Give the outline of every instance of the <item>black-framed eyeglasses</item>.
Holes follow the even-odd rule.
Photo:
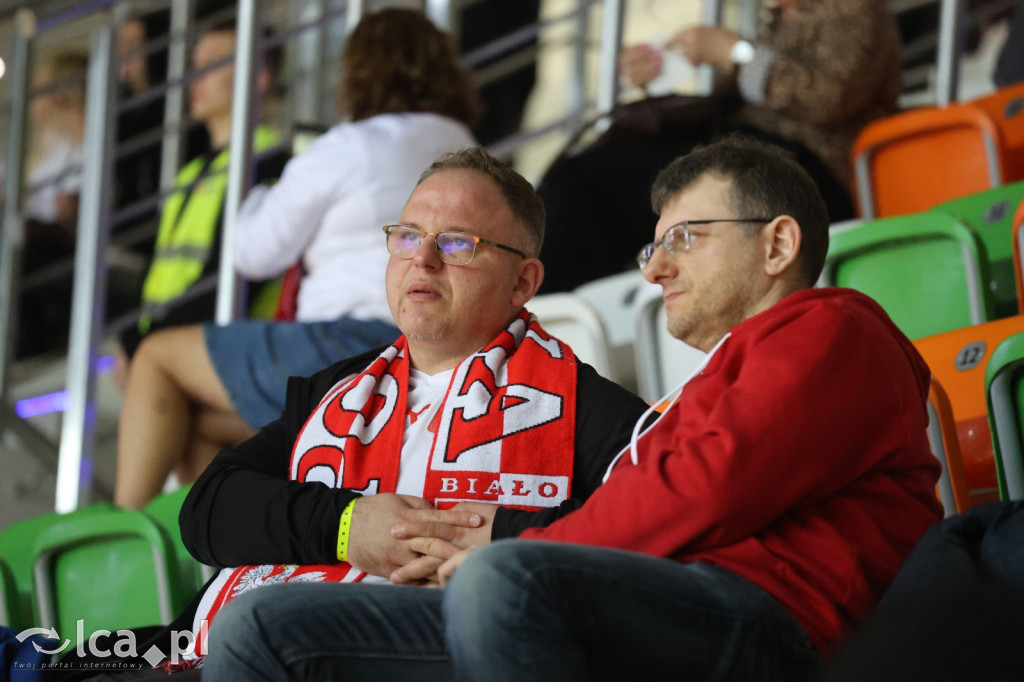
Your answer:
[[[387,247],[392,256],[403,259],[411,259],[425,237],[430,236],[434,237],[437,255],[443,263],[455,265],[467,265],[474,259],[477,243],[484,243],[516,254],[527,259],[525,252],[513,247],[479,237],[468,233],[456,231],[448,231],[436,233],[424,231],[418,228],[404,225],[387,225],[382,228],[387,236]]]
[[[689,225],[699,225],[717,223],[770,223],[774,218],[752,218],[750,219],[721,219],[689,220],[678,223],[667,229],[660,240],[648,244],[641,248],[636,257],[637,262],[642,271],[648,265],[657,247],[662,246],[667,254],[671,255],[675,253],[689,250],[694,237],[689,229]]]

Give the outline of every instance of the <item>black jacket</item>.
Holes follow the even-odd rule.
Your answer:
[[[289,479],[289,464],[293,446],[303,425],[330,388],[343,378],[364,370],[383,348],[337,363],[308,378],[292,378],[288,385],[285,409],[280,419],[265,426],[247,441],[220,453],[195,483],[185,501],[179,518],[184,543],[193,556],[205,564],[219,567],[273,563],[335,564],[338,524],[342,510],[358,493],[313,482],[301,483]],[[574,497],[555,507],[534,512],[505,508],[498,509],[492,528],[492,538],[514,537],[528,527],[546,525],[576,509],[596,489],[613,457],[628,443],[633,426],[648,406],[640,398],[597,374],[591,366],[578,362],[576,432],[572,487]]]

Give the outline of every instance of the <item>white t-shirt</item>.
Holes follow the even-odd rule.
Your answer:
[[[432,376],[410,368],[409,377],[409,385],[403,442],[396,493],[419,497],[423,496],[431,448],[435,436],[428,428],[440,409],[454,370],[449,370]],[[387,578],[366,574],[363,579],[363,583],[378,584],[391,584]]]
[[[63,193],[76,194],[80,191],[83,156],[83,143],[54,132],[45,134],[41,142],[46,150],[27,171],[26,185],[28,189],[24,199],[24,213],[26,217],[49,223],[55,222],[57,218],[57,196]]]
[[[433,444],[435,435],[429,428],[442,403],[454,370],[449,370],[432,376],[410,368],[406,417],[400,466],[396,493],[423,497],[424,489],[431,448]]]

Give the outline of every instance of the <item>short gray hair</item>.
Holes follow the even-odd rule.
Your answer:
[[[545,209],[543,201],[537,194],[532,184],[508,164],[492,156],[482,147],[473,147],[446,154],[432,164],[421,176],[417,185],[433,175],[444,171],[463,170],[473,171],[489,178],[501,193],[514,217],[521,224],[527,238],[529,255],[538,256],[543,243],[545,227]]]

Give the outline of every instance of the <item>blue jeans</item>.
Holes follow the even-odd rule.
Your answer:
[[[753,584],[729,572],[701,563],[686,564],[627,552],[572,545],[501,540],[470,555],[446,590],[380,585],[293,584],[263,588],[238,598],[220,613],[210,629],[210,653],[204,668],[204,680],[446,680],[454,678],[471,681],[693,679],[798,682],[817,670],[822,658],[802,629],[772,597]]]
[[[402,333],[390,322],[342,317],[335,320],[315,322],[275,322],[259,320],[238,320],[226,325],[203,324],[204,339],[210,360],[236,411],[250,427],[257,429],[279,417],[284,408],[287,382],[290,376],[308,376],[336,362],[393,342]]]
[[[209,653],[203,667],[203,680],[221,681],[346,680],[414,680],[428,682],[452,679],[454,674],[445,648],[441,615],[442,590],[428,588],[370,584],[295,583],[260,588],[231,601],[217,616],[209,628]]]
[[[818,670],[822,657],[801,627],[783,607],[759,587],[730,572],[705,563],[685,563],[623,551],[554,543],[514,541],[496,543],[472,554],[460,568],[445,594],[444,615],[449,651],[459,680],[495,682],[533,680],[734,680],[799,682]]]

